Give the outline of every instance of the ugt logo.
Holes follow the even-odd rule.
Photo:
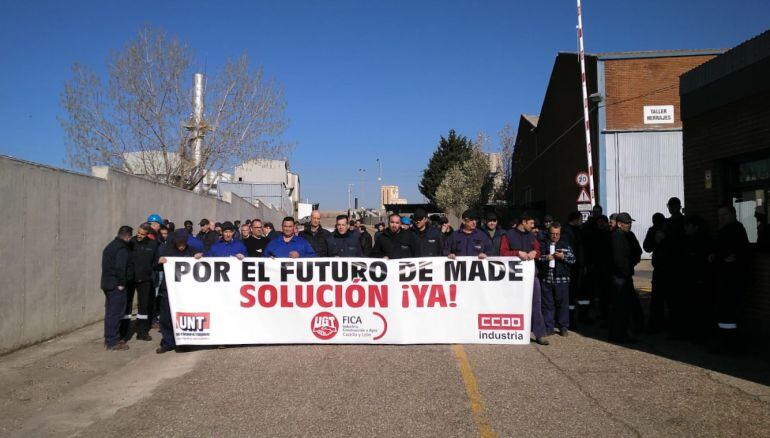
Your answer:
[[[331,312],[320,312],[313,317],[311,321],[311,330],[316,337],[322,340],[328,340],[332,338],[337,334],[339,326],[337,318]]]
[[[181,330],[189,332],[200,332],[209,330],[210,326],[210,313],[208,312],[195,313],[185,312],[176,312],[176,326]]]

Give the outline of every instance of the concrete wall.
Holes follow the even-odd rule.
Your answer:
[[[226,194],[223,200],[196,194],[108,168],[95,168],[93,177],[0,156],[0,200],[4,222],[0,232],[0,354],[65,333],[103,318],[104,297],[99,288],[102,248],[113,239],[120,225],[129,225],[135,228],[152,213],[157,213],[181,226],[186,218],[196,223],[203,217],[218,220],[260,218],[278,223],[286,213],[263,206],[257,208],[236,196]]]

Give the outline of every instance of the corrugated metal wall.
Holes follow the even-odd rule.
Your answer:
[[[606,145],[606,160],[607,214],[624,211],[630,213],[636,221],[632,227],[641,244],[648,228],[652,225],[651,217],[657,211],[669,216],[665,205],[670,197],[676,196],[683,200],[682,131],[660,131],[658,132],[626,132],[604,133]]]

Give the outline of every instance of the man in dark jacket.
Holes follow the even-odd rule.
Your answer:
[[[430,225],[425,210],[421,209],[417,209],[413,215],[414,226],[412,230],[416,237],[418,242],[417,251],[414,257],[437,257],[443,255],[443,237],[438,229]]]
[[[372,235],[367,231],[366,226],[357,221],[358,224],[357,227],[359,237],[359,241],[362,251],[363,257],[370,257],[373,249],[373,242]]]
[[[148,238],[152,228],[148,223],[142,223],[137,230],[136,236],[131,239],[130,244],[132,248],[131,257],[131,263],[133,267],[133,283],[127,290],[125,314],[121,323],[121,334],[124,340],[128,341],[132,335],[130,327],[133,305],[134,293],[138,302],[137,309],[137,317],[135,328],[138,340],[148,341],[153,340],[149,334],[150,324],[149,316],[151,301],[155,295],[150,293],[154,290],[153,276],[158,258],[158,242]]]
[[[531,260],[538,260],[540,256],[540,247],[536,236],[533,232],[535,221],[532,215],[525,213],[519,219],[519,223],[506,232],[501,241],[500,255],[517,257],[524,261]],[[545,325],[542,312],[542,306],[540,282],[535,278],[533,284],[531,330],[535,337],[535,342],[541,345],[549,345],[549,341],[545,339],[546,333]]]
[[[120,323],[125,312],[126,302],[126,290],[128,282],[129,272],[130,249],[128,245],[133,231],[130,226],[121,226],[114,240],[105,247],[102,254],[101,288],[105,295],[104,343],[107,350],[128,350],[128,346],[120,335]]]
[[[539,265],[538,269],[541,285],[543,317],[547,334],[553,332],[555,327],[558,328],[560,336],[567,336],[569,325],[569,290],[571,267],[575,261],[575,257],[571,248],[567,242],[561,239],[561,232],[562,228],[559,222],[551,222],[549,229],[549,240],[541,242],[541,253],[538,259]]]
[[[202,242],[204,247],[204,251],[208,251],[213,244],[219,240],[219,236],[217,232],[211,229],[211,224],[209,220],[204,218],[200,222],[199,224],[201,228],[200,232],[196,236],[198,240]]]
[[[250,229],[248,237],[241,240],[247,249],[248,257],[262,257],[265,249],[270,240],[264,236],[262,220],[257,219],[253,219],[249,225]]]
[[[709,260],[714,266],[717,278],[716,293],[717,342],[711,350],[716,353],[727,353],[736,351],[739,347],[738,342],[738,327],[739,311],[749,270],[749,243],[745,227],[737,220],[736,211],[733,205],[728,205],[719,208],[717,215],[719,227],[715,244],[714,253],[709,256]]]
[[[575,258],[575,262],[570,266],[570,278],[569,291],[570,327],[577,327],[577,323],[588,323],[593,322],[589,313],[592,302],[591,295],[582,293],[587,289],[582,287],[584,279],[585,260],[584,247],[582,237],[582,217],[581,213],[577,211],[573,211],[568,217],[568,224],[562,228],[562,233],[561,240],[565,241],[571,248]]]
[[[647,252],[652,254],[651,262],[653,267],[652,278],[652,290],[651,294],[648,327],[648,331],[652,333],[658,332],[662,326],[666,299],[666,286],[660,286],[660,276],[664,268],[658,269],[659,265],[659,259],[661,254],[660,245],[664,237],[664,228],[666,220],[665,216],[661,213],[655,213],[652,217],[652,221],[653,225],[648,229],[643,242],[643,249]]]
[[[479,216],[475,210],[469,209],[462,213],[462,225],[460,229],[452,233],[445,239],[444,243],[443,254],[453,259],[457,256],[475,256],[481,259],[486,258],[487,254],[492,251],[492,243],[488,235],[477,228]]]
[[[173,321],[171,315],[166,282],[165,278],[161,283],[159,292],[161,297],[160,314],[160,329],[162,338],[159,346],[156,350],[156,353],[161,354],[176,348],[173,330]],[[161,266],[167,262],[167,257],[189,257],[193,256],[198,259],[202,258],[202,253],[196,251],[188,245],[188,235],[186,229],[181,229],[174,232],[160,251],[161,256],[158,261]]]
[[[416,253],[418,244],[415,236],[410,230],[402,230],[400,215],[396,214],[390,214],[388,222],[388,227],[378,238],[374,245],[371,256],[375,258],[396,259],[414,257]]]
[[[642,249],[631,229],[633,218],[627,213],[623,212],[616,215],[616,228],[612,235],[612,263],[611,267],[613,291],[610,320],[610,339],[615,342],[637,342],[634,338],[629,335],[629,325],[633,313],[637,313],[640,307],[638,298],[633,283],[634,268],[641,260]]]
[[[309,224],[305,227],[303,231],[300,231],[299,236],[307,240],[315,252],[317,257],[326,257],[329,255],[327,245],[327,240],[332,234],[321,226],[321,214],[317,209],[311,212]]]
[[[499,225],[497,215],[493,211],[486,214],[485,228],[484,231],[488,234],[492,243],[491,249],[489,253],[486,254],[489,256],[500,256],[500,246],[502,237],[504,232]]]
[[[363,254],[358,235],[350,231],[350,229],[347,215],[337,215],[336,220],[335,231],[327,239],[328,257],[363,257]]]

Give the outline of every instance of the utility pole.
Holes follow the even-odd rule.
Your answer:
[[[364,183],[365,173],[366,169],[360,168],[358,170],[360,179],[360,183],[359,192],[360,193],[359,200],[361,208],[364,208],[365,205],[364,200]]]
[[[380,215],[381,217],[384,213],[384,205],[382,197],[382,162],[380,158],[377,158],[376,161],[378,165],[379,171],[378,175],[379,195],[381,207],[380,208]]]
[[[349,214],[352,208],[352,197],[353,185],[354,184],[350,183],[348,185],[348,212]]]
[[[591,206],[596,206],[595,196],[594,181],[592,161],[592,151],[589,112],[589,104],[587,92],[584,52],[581,0],[577,0],[577,11],[578,25],[577,27],[581,76],[581,82],[583,102],[587,161],[587,168],[589,179],[589,191]]]
[[[201,72],[194,75],[193,98],[193,128],[194,132],[193,149],[193,159],[195,167],[193,174],[195,180],[205,178],[204,173],[206,172],[201,168],[203,139],[205,134],[204,117],[204,76]],[[202,189],[202,183],[198,182],[194,189],[195,193],[201,193]]]

